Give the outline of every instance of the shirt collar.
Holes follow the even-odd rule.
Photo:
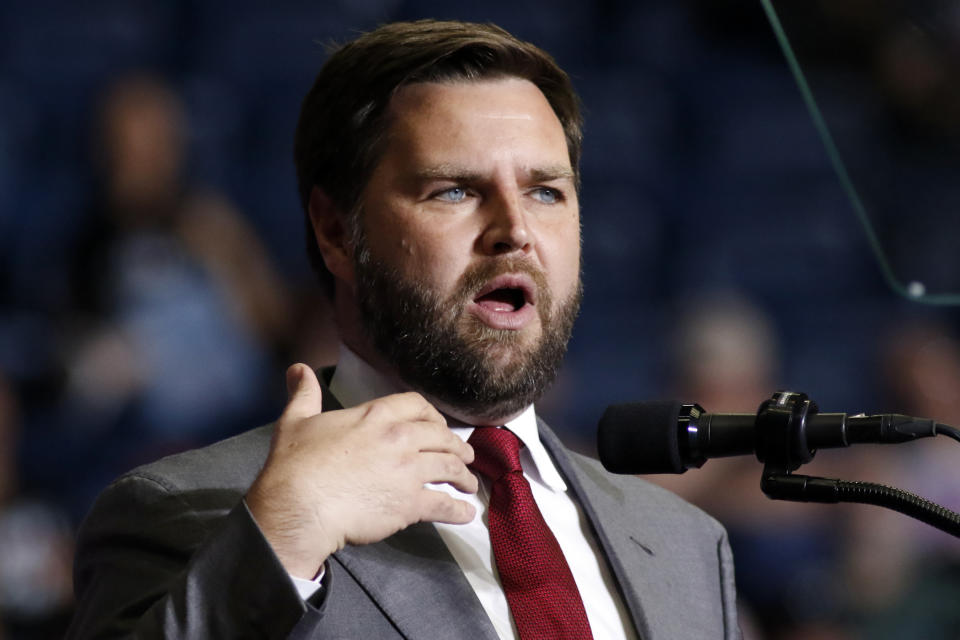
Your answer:
[[[329,386],[331,392],[344,407],[352,407],[376,398],[402,391],[392,380],[372,367],[341,342],[338,362]],[[556,492],[566,491],[566,485],[540,440],[534,406],[531,404],[518,416],[504,425],[522,441],[525,447],[522,453],[523,470],[534,479]],[[464,440],[468,439],[475,427],[450,421],[450,429]],[[524,452],[530,454],[528,459]]]
[[[401,391],[395,383],[386,376],[372,367],[346,346],[340,343],[338,361],[329,386],[330,390],[343,407],[353,407],[376,398],[397,393]]]

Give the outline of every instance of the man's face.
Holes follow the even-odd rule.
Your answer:
[[[377,349],[408,384],[432,397],[445,411],[464,419],[504,422],[535,400],[552,380],[561,361],[579,305],[579,207],[563,129],[543,94],[529,81],[511,78],[454,84],[423,83],[403,87],[392,99],[384,154],[361,195],[361,242],[355,255],[357,296],[367,328]]]

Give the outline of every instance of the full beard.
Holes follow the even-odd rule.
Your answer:
[[[524,259],[499,258],[473,264],[460,278],[453,293],[445,299],[420,282],[410,280],[373,259],[364,246],[356,254],[357,295],[365,329],[377,351],[395,367],[400,378],[411,387],[478,421],[490,422],[514,415],[540,398],[556,377],[565,354],[582,298],[582,285],[579,278],[575,290],[555,307],[543,273]],[[527,273],[537,285],[537,307],[541,330],[539,338],[531,341],[523,331],[491,328],[465,310],[481,287],[497,275],[516,272]]]

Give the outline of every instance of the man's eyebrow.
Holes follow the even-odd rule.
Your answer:
[[[415,178],[422,180],[437,180],[441,179],[462,182],[477,182],[483,180],[483,173],[455,165],[438,165],[431,167],[426,167],[419,169],[415,172]],[[523,170],[530,181],[537,182],[546,182],[564,179],[575,180],[575,174],[568,166],[562,165],[532,168]]]
[[[414,177],[420,180],[448,180],[460,182],[472,182],[479,181],[482,176],[480,172],[455,165],[436,165],[438,166],[426,167],[419,169],[415,172]]]
[[[529,177],[535,182],[547,182],[564,179],[574,180],[575,176],[571,168],[561,165],[555,166],[539,168],[533,168],[529,170]]]

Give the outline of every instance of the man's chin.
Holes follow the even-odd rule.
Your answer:
[[[471,407],[464,407],[457,404],[452,404],[429,394],[425,394],[426,398],[442,413],[452,419],[467,425],[478,426],[502,426],[521,415],[531,402],[519,408],[505,407],[484,407],[482,411]]]
[[[491,341],[483,343],[471,343],[472,356],[476,362],[483,362],[483,366],[491,380],[505,379],[516,375],[517,371],[528,366],[537,349],[538,343],[533,337],[516,335],[510,340]]]
[[[541,321],[537,319],[520,328],[512,329],[506,329],[490,326],[475,317],[460,325],[460,336],[464,343],[474,345],[493,355],[498,354],[513,355],[527,354],[536,350],[541,340],[543,333]]]

